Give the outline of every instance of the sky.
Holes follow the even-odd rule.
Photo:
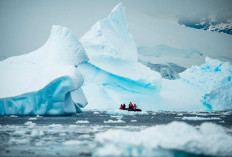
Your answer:
[[[72,31],[79,39],[87,32],[96,21],[105,17],[109,14],[112,8],[120,2],[119,0],[48,0],[44,1],[34,0],[0,0],[0,60],[11,56],[24,54],[33,51],[40,47],[46,42],[53,24],[65,26],[72,30]],[[143,23],[145,22],[149,25],[149,21],[143,21],[147,19],[151,20],[154,18],[160,18],[164,19],[177,18],[190,19],[193,17],[201,18],[205,16],[212,17],[223,20],[224,19],[232,18],[232,1],[228,0],[150,0],[120,0],[126,8],[126,10],[128,25],[137,45],[141,46],[146,42],[152,41],[152,35],[149,36],[149,33],[143,33],[144,29]],[[151,32],[156,28],[153,26],[146,30]],[[145,16],[150,18],[143,18]]]

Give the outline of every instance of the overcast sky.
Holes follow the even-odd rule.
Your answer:
[[[0,0],[0,60],[2,56],[7,57],[27,53],[41,47],[46,41],[49,35],[52,25],[55,24],[66,26],[72,30],[79,39],[83,35],[84,35],[97,20],[106,17],[114,6],[118,4],[119,0],[43,0],[39,1],[37,0]],[[133,29],[134,25],[130,25],[132,18],[136,18],[138,12],[139,13],[144,14],[151,17],[168,18],[172,16],[183,18],[209,16],[215,16],[219,19],[226,19],[232,17],[232,1],[230,0],[174,0],[162,0],[158,1],[154,0],[122,0],[123,4],[126,8],[126,10],[129,27],[136,42],[142,35],[142,27],[138,32],[138,29]],[[138,18],[138,27],[139,28],[140,19]]]

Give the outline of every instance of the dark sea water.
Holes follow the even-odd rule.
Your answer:
[[[85,111],[72,116],[54,117],[20,117],[10,116],[0,117],[0,155],[5,157],[12,156],[22,157],[27,156],[93,156],[94,152],[94,147],[96,146],[95,139],[96,134],[112,129],[121,129],[131,131],[139,131],[151,126],[161,125],[165,125],[175,121],[179,121],[184,122],[193,126],[198,126],[205,122],[211,122],[224,127],[229,130],[232,130],[232,112],[216,112],[212,113],[198,112],[145,112],[136,114],[132,113],[103,112],[97,111]],[[183,152],[175,149],[172,156],[201,156],[198,154]]]

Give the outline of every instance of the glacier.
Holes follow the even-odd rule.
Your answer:
[[[63,115],[76,113],[81,111],[80,107],[84,107],[87,103],[87,101],[81,87],[84,82],[84,80],[81,74],[75,67],[88,60],[88,58],[83,47],[70,30],[65,27],[54,25],[52,28],[50,35],[46,43],[40,48],[34,51],[24,55],[12,57],[0,62],[0,71],[1,75],[0,84],[0,115]]]

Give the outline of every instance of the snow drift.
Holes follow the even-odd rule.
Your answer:
[[[82,76],[75,67],[81,63],[88,60],[88,58],[81,44],[71,32],[71,31],[64,27],[58,26],[53,26],[48,41],[39,49],[27,54],[10,58],[0,62],[0,71],[1,75],[0,84],[0,115],[9,115],[13,114],[18,115],[58,115],[75,113],[80,111],[80,107],[86,106],[87,102],[81,88],[84,81]]]

